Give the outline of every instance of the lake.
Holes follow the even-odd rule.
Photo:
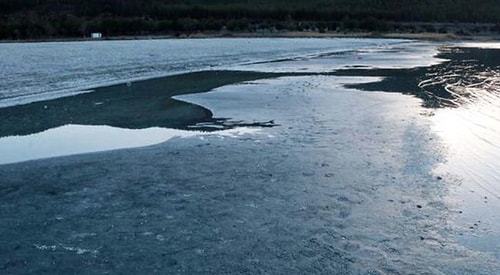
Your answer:
[[[103,273],[295,273],[378,274],[411,272],[445,274],[468,273],[491,274],[498,270],[500,230],[499,142],[500,43],[433,42],[389,39],[227,39],[193,39],[0,44],[0,192],[1,256],[0,269],[8,273]]]

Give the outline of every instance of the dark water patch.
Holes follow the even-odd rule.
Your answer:
[[[289,62],[305,60],[308,58],[302,57],[291,57],[289,58],[283,58],[272,60],[261,61],[246,63],[242,65],[253,65],[268,64],[285,62]]]
[[[190,126],[202,123],[206,123],[218,126],[223,129],[233,128],[239,126],[269,126],[274,124],[266,122],[257,122],[250,124],[243,122],[227,122],[228,119],[220,118],[214,118],[211,111],[201,106],[173,99],[173,96],[184,94],[205,92],[221,86],[248,81],[282,76],[284,74],[235,71],[204,71],[155,79],[98,88],[92,92],[78,95],[5,108],[0,108],[0,137],[33,134],[68,124],[91,125],[105,125],[122,128],[133,129],[141,129],[155,127],[182,129],[189,129]],[[206,127],[201,130],[217,130],[217,127]]]
[[[394,92],[414,95],[424,101],[422,106],[431,108],[448,107],[458,107],[471,102],[484,95],[480,93],[493,94],[498,94],[500,83],[500,67],[498,61],[500,57],[500,50],[496,49],[462,48],[458,47],[447,47],[441,49],[437,57],[448,61],[428,67],[420,67],[408,69],[370,69],[356,68],[340,70],[332,74],[342,76],[365,76],[382,77],[381,81],[376,82],[345,85],[349,88],[354,88],[366,91],[379,91]]]

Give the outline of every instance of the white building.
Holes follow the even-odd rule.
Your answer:
[[[91,38],[94,39],[101,39],[102,37],[102,33],[98,32],[94,32],[96,33],[91,33]]]

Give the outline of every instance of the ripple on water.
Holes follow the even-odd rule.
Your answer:
[[[421,83],[423,89],[427,85],[442,85],[451,96],[450,106],[460,108],[450,108],[439,110],[433,118],[434,122],[434,127],[448,150],[447,161],[436,169],[437,174],[454,176],[456,185],[452,193],[452,198],[461,214],[458,220],[458,226],[468,232],[473,230],[472,234],[464,234],[461,238],[466,244],[477,249],[490,251],[498,255],[499,249],[491,239],[500,237],[500,184],[500,116],[500,66],[481,62],[480,58],[453,64],[448,67],[448,71],[440,74],[432,75]],[[493,56],[492,49],[480,56]],[[498,55],[499,50],[493,54]]]

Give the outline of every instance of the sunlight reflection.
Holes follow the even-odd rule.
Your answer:
[[[496,42],[465,42],[457,45],[460,47],[471,48],[490,49],[500,49],[500,43]]]
[[[491,242],[489,238],[478,238],[478,228],[470,227],[476,224],[481,224],[481,232],[493,238],[499,238],[500,202],[500,129],[499,125],[500,103],[500,96],[482,91],[473,91],[481,96],[472,104],[465,105],[460,108],[452,108],[437,110],[434,119],[434,127],[447,149],[446,162],[436,168],[435,173],[446,179],[450,184],[450,198],[459,213],[458,222],[467,231],[476,230],[474,235],[464,234],[459,239],[465,244],[478,249],[499,253],[497,242]]]
[[[454,206],[458,208],[460,214],[459,223],[467,230],[472,230],[471,225],[481,223],[481,229],[484,233],[499,238],[500,234],[498,230],[500,217],[500,153],[500,68],[498,64],[498,51],[492,50],[462,49],[454,50],[464,57],[460,60],[452,61],[432,75],[428,74],[423,85],[444,86],[445,91],[452,96],[447,97],[447,106],[460,108],[447,108],[436,110],[434,118],[434,127],[447,149],[446,162],[438,166],[435,172],[450,183],[450,196]],[[474,235],[465,235],[460,238],[465,244],[490,251],[499,251],[494,243],[478,242]],[[482,45],[485,48],[494,48],[493,45]]]
[[[499,116],[500,112],[500,100],[498,80],[489,80],[482,83],[481,88],[475,87],[471,88],[461,87],[468,94],[474,97],[474,104],[466,104],[458,109],[446,109],[438,111],[434,119],[436,131],[438,132],[448,149],[449,154],[447,163],[440,169],[452,172],[460,176],[465,179],[465,183],[470,182],[474,184],[467,188],[479,187],[494,196],[500,199],[500,185],[497,184],[500,180],[500,164],[498,161],[500,158],[500,131],[498,127],[500,122]]]

